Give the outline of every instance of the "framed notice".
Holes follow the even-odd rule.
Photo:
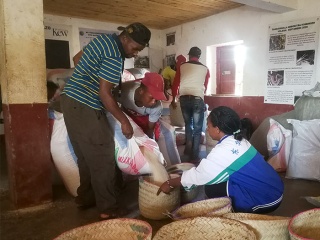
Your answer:
[[[319,17],[306,19],[270,25],[268,35],[268,68],[266,74],[266,88],[264,102],[266,103],[281,104],[294,104],[294,96],[301,96],[303,91],[313,88],[316,82],[316,68],[315,57],[318,50],[320,22]]]
[[[81,49],[82,49],[93,39],[102,34],[109,34],[118,33],[118,31],[100,30],[84,28],[79,28],[79,35],[80,45]]]

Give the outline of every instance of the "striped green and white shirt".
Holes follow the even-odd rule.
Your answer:
[[[87,45],[83,51],[83,54],[79,62],[76,67],[72,76],[65,86],[63,93],[72,98],[94,109],[100,110],[105,108],[99,98],[99,85],[100,79],[107,81],[113,84],[117,84],[120,82],[121,78],[124,61],[124,56],[121,54],[122,46],[117,40],[117,36],[103,34],[95,38]]]

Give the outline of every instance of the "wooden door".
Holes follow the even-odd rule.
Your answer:
[[[217,69],[216,73],[217,85],[216,93],[219,94],[234,94],[235,92],[235,78],[236,66],[234,58],[234,46],[226,46],[222,47],[217,47],[217,54],[216,52],[217,60]]]

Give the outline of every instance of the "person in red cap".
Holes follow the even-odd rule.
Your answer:
[[[164,92],[164,81],[161,75],[157,73],[149,72],[151,73],[146,73],[144,78],[140,81],[134,81],[124,82],[121,87],[121,95],[119,95],[119,86],[115,88],[114,95],[120,104],[123,111],[129,115],[137,125],[139,125],[145,133],[149,137],[157,140],[160,134],[160,125],[158,120],[161,116],[163,107],[162,106],[161,100],[168,100]]]
[[[96,205],[100,213],[101,220],[120,217],[126,215],[127,211],[119,206],[119,201],[120,185],[119,181],[121,172],[117,168],[115,160],[115,147],[113,130],[110,128],[105,111],[109,112],[120,122],[123,135],[129,139],[133,136],[133,129],[127,117],[121,110],[112,94],[112,90],[114,86],[121,83],[121,78],[124,67],[124,62],[125,58],[131,58],[135,56],[147,46],[151,37],[151,32],[147,27],[140,23],[133,23],[125,27],[118,27],[122,31],[119,35],[115,34],[104,34],[100,35],[94,39],[78,54],[75,60],[76,66],[70,79],[66,84],[61,96],[61,105],[68,134],[75,153],[77,157],[80,177],[80,185],[77,190],[77,196],[75,200],[79,207],[83,209]]]

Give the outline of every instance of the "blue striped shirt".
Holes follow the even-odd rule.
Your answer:
[[[95,38],[87,45],[83,51],[82,57],[76,67],[72,76],[65,86],[63,93],[72,98],[94,109],[100,110],[105,108],[104,107],[99,97],[99,85],[100,79],[107,81],[113,84],[117,84],[120,82],[123,68],[124,60],[121,54],[121,46],[117,43],[116,38],[111,35],[104,34]]]

